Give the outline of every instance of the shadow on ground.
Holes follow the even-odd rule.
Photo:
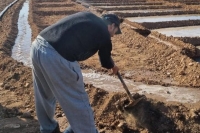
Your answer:
[[[30,118],[21,118],[23,117],[23,113],[19,112],[20,111],[16,108],[12,108],[10,109],[3,107],[0,103],[0,133],[39,133],[39,128],[38,121],[36,119]]]

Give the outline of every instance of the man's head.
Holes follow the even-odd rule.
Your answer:
[[[108,30],[111,36],[111,37],[115,34],[121,34],[120,25],[120,21],[117,15],[113,14],[104,14],[103,16],[102,14],[102,19],[108,26]]]

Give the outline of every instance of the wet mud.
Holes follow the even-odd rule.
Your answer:
[[[168,37],[157,32],[151,32],[148,28],[141,24],[124,20],[121,26],[122,34],[117,36],[112,39],[113,43],[113,50],[112,55],[114,60],[119,67],[123,78],[152,85],[175,86],[181,86],[199,89],[200,85],[200,64],[192,59],[198,55],[198,51],[194,45],[185,42],[178,38]],[[125,92],[116,92],[108,91],[98,88],[91,84],[85,83],[85,88],[88,93],[91,105],[94,111],[96,125],[100,133],[132,133],[169,132],[181,133],[182,132],[192,133],[200,131],[200,106],[199,102],[193,103],[168,102],[158,96],[148,94],[146,99],[141,101],[133,108],[124,108],[124,105],[130,102]],[[5,13],[0,22],[0,34],[1,39],[0,44],[0,55],[1,60],[0,65],[0,93],[1,97],[0,104],[0,132],[19,133],[26,133],[30,132],[39,133],[39,125],[36,117],[34,103],[34,97],[31,74],[31,68],[24,65],[23,63],[15,61],[11,56],[11,50],[18,32],[17,23],[19,12],[25,0],[20,0],[15,4]],[[54,23],[60,19],[73,13],[81,11],[90,11],[100,16],[102,12],[107,12],[94,7],[87,8],[80,3],[68,0],[60,0],[55,2],[54,0],[30,0],[29,21],[32,31],[32,41],[42,29]],[[83,70],[91,69],[99,73],[109,75],[110,71],[102,68],[99,62],[98,55],[94,55],[93,57],[80,63]],[[67,127],[68,123],[60,106],[58,104],[55,115],[62,131]],[[8,124],[20,124],[20,127],[16,126],[11,126]],[[162,5],[168,5],[168,2],[162,1]],[[134,2],[127,1],[126,6]],[[159,6],[158,2],[149,1]],[[166,84],[166,79],[172,81]],[[190,11],[184,11],[190,14]],[[119,15],[123,18],[126,16]],[[26,119],[27,121],[23,123]]]

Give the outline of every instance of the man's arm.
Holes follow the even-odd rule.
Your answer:
[[[111,57],[111,53],[112,47],[104,47],[98,50],[100,51],[98,53],[99,57],[102,67],[109,69],[112,69],[112,74],[118,74],[116,73],[120,70],[119,69],[115,64],[112,58]]]

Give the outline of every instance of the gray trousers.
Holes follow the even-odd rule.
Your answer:
[[[96,129],[94,119],[93,112],[89,103],[89,99],[84,87],[83,78],[80,67],[77,61],[71,62],[65,59],[59,54],[55,50],[51,45],[40,36],[38,36],[32,44],[31,49],[30,55],[32,60],[32,66],[33,80],[36,110],[37,115],[40,126],[41,133],[50,133],[56,128],[57,124],[56,120],[54,118],[55,111],[56,101],[58,101],[62,108],[71,126],[72,130],[76,133],[96,133]]]

